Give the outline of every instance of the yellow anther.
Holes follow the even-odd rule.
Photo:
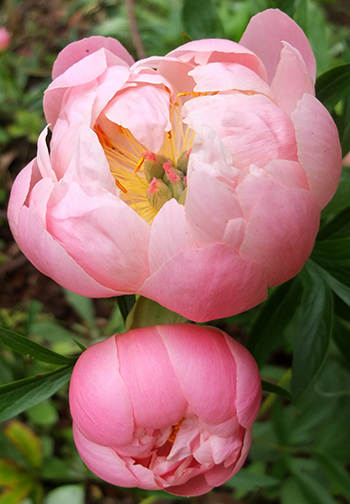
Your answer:
[[[140,170],[145,158],[143,157],[145,156],[141,156],[140,160],[139,160],[134,169],[134,173],[136,173]]]

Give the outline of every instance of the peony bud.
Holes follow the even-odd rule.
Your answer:
[[[225,482],[237,472],[245,461],[250,446],[252,426],[260,405],[261,395],[261,383],[256,363],[246,349],[220,330],[187,324],[175,324],[135,329],[118,336],[113,336],[88,348],[79,358],[73,371],[70,389],[70,402],[75,443],[85,464],[101,478],[115,485],[155,490],[162,489],[174,494],[186,496],[200,495]]]

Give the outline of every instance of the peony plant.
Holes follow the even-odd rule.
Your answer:
[[[72,291],[90,297],[104,297],[134,293],[147,297],[193,321],[204,321],[232,315],[255,306],[267,297],[267,288],[283,283],[298,273],[311,253],[319,226],[320,212],[336,191],[341,171],[341,151],[336,127],[329,113],[315,97],[315,59],[305,35],[295,22],[279,10],[270,9],[253,17],[239,43],[217,39],[192,41],[162,57],[153,57],[135,62],[117,40],[97,36],[72,43],[60,53],[53,67],[53,80],[45,93],[44,110],[52,134],[49,148],[45,129],[39,138],[37,156],[18,176],[13,186],[9,207],[9,220],[13,234],[22,250],[38,269]]]
[[[173,324],[134,329],[121,335],[115,335],[88,348],[79,358],[74,368],[69,393],[75,443],[85,464],[101,478],[115,485],[155,490],[162,489],[174,494],[185,496],[200,495],[225,482],[237,472],[245,461],[251,443],[252,425],[259,409],[261,397],[261,383],[257,366],[253,358],[245,348],[219,329],[186,324]]]

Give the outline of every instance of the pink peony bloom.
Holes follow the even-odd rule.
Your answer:
[[[37,268],[67,288],[85,296],[100,297],[131,293],[141,294],[192,320],[203,321],[229,316],[255,306],[266,298],[267,288],[285,282],[299,272],[312,250],[319,225],[320,212],[336,191],[341,169],[341,151],[336,127],[329,113],[314,96],[315,59],[303,31],[285,13],[271,9],[252,17],[240,43],[218,39],[189,42],[163,57],[153,57],[134,63],[131,57],[115,39],[94,37],[71,44],[60,53],[53,67],[53,81],[45,93],[44,110],[53,135],[48,151],[45,130],[38,140],[38,155],[20,174],[14,183],[9,206],[9,222],[19,246]]]
[[[85,464],[101,478],[113,484],[125,487],[137,487],[153,490],[163,489],[171,493],[185,496],[200,495],[225,482],[237,472],[245,461],[251,442],[252,425],[259,409],[261,397],[261,382],[255,361],[246,349],[220,330],[187,324],[176,324],[135,329],[118,336],[113,336],[88,348],[79,358],[73,372],[70,388],[70,402],[75,443]]]
[[[3,27],[1,27],[0,30],[0,51],[4,50],[8,48],[11,42],[11,36],[7,29]]]

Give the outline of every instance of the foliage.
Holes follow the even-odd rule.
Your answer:
[[[342,503],[350,500],[350,478],[347,469],[350,463],[349,433],[350,395],[350,167],[344,167],[340,185],[334,198],[323,211],[320,229],[312,255],[299,275],[285,284],[271,289],[267,301],[249,312],[212,323],[235,335],[241,336],[260,367],[265,393],[259,418],[255,425],[253,442],[248,465],[226,484],[225,492],[232,492],[233,497],[254,503],[277,502],[284,504]],[[181,320],[141,298],[126,297],[113,304],[106,301],[108,316],[102,321],[96,317],[94,301],[65,292],[65,301],[70,310],[72,321],[59,320],[35,299],[0,311],[0,420],[4,422],[0,434],[0,501],[4,504],[41,504],[44,493],[48,504],[85,502],[85,492],[95,502],[102,502],[107,486],[85,469],[73,445],[67,398],[67,384],[76,358],[84,348],[97,340],[125,330],[124,319],[128,328],[142,326],[149,311],[157,322]],[[137,57],[125,2],[116,0],[61,0],[61,12],[56,14],[54,32],[45,23],[45,12],[40,19],[40,3],[26,0],[9,0],[0,11],[0,21],[13,31],[12,47],[0,54],[0,202],[6,204],[10,183],[3,171],[9,167],[14,173],[24,164],[45,122],[41,104],[43,92],[49,82],[50,68],[57,52],[69,42],[85,35],[96,34],[116,37]],[[181,31],[191,38],[225,37],[238,41],[252,15],[268,7],[280,8],[295,19],[306,33],[315,52],[318,65],[317,96],[332,114],[338,127],[344,156],[350,151],[350,52],[347,45],[350,33],[346,26],[332,24],[326,16],[332,12],[332,2],[304,0],[204,0],[198,10],[198,2],[191,0],[140,0],[135,3],[135,15],[145,53],[162,55],[182,43]],[[134,502],[154,502],[173,496],[130,490]],[[1,262],[11,261],[10,246],[0,239]]]

